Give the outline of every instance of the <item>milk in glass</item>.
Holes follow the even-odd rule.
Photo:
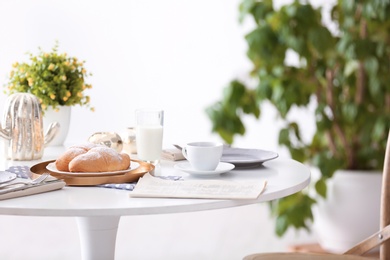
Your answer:
[[[141,126],[137,126],[136,132],[137,142],[137,152],[138,156],[141,160],[148,161],[154,161],[159,160],[162,152],[163,132],[163,127],[159,125],[153,126],[143,126],[139,125]]]
[[[137,109],[136,112],[136,142],[138,159],[155,164],[159,162],[162,153],[163,133],[164,111],[157,109]]]

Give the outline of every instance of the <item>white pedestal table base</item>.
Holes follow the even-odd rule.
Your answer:
[[[77,221],[79,232],[80,239],[81,243],[81,251],[83,260],[96,260],[100,259],[109,260],[111,259],[114,260],[115,255],[115,251],[116,239],[120,216],[100,216],[98,217],[77,217]]]

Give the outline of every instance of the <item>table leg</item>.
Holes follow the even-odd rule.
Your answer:
[[[95,217],[77,217],[77,220],[81,245],[82,260],[92,260],[99,259],[110,260],[110,259],[114,260],[115,254],[116,237],[117,233],[120,216],[99,216]]]

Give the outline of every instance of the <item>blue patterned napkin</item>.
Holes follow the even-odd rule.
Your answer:
[[[96,185],[99,187],[109,188],[118,189],[126,190],[131,191],[134,189],[137,183],[138,182],[131,182],[133,183],[128,183],[114,184],[110,184]]]
[[[133,182],[131,183],[112,184],[108,184],[98,185],[100,187],[110,188],[126,190],[131,191],[134,189],[137,183],[138,182]],[[182,178],[179,176],[159,176],[159,178],[173,180],[178,180]]]
[[[18,178],[25,178],[23,179],[31,178],[32,176],[32,172],[30,171],[28,166],[11,166],[5,171],[11,172],[16,174]]]
[[[30,170],[28,166],[12,166],[7,169],[8,173],[9,172],[15,173],[16,174],[18,178],[31,178],[33,173]],[[134,182],[130,183],[112,184],[110,184],[97,185],[98,187],[111,188],[125,190],[132,191],[137,183],[138,182]],[[161,176],[160,178],[172,180],[178,180],[182,178],[179,176]]]

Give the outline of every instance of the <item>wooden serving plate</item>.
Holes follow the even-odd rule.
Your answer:
[[[139,168],[131,169],[129,171],[119,175],[99,175],[93,174],[90,176],[71,176],[49,171],[46,167],[48,164],[54,162],[55,160],[48,161],[42,162],[32,166],[30,169],[31,172],[39,175],[45,172],[49,172],[53,176],[57,178],[65,181],[67,185],[72,186],[91,186],[104,184],[115,183],[128,183],[138,181],[138,179],[148,172],[152,172],[154,170],[155,166],[149,163],[144,162],[137,160],[130,160],[139,164]]]

